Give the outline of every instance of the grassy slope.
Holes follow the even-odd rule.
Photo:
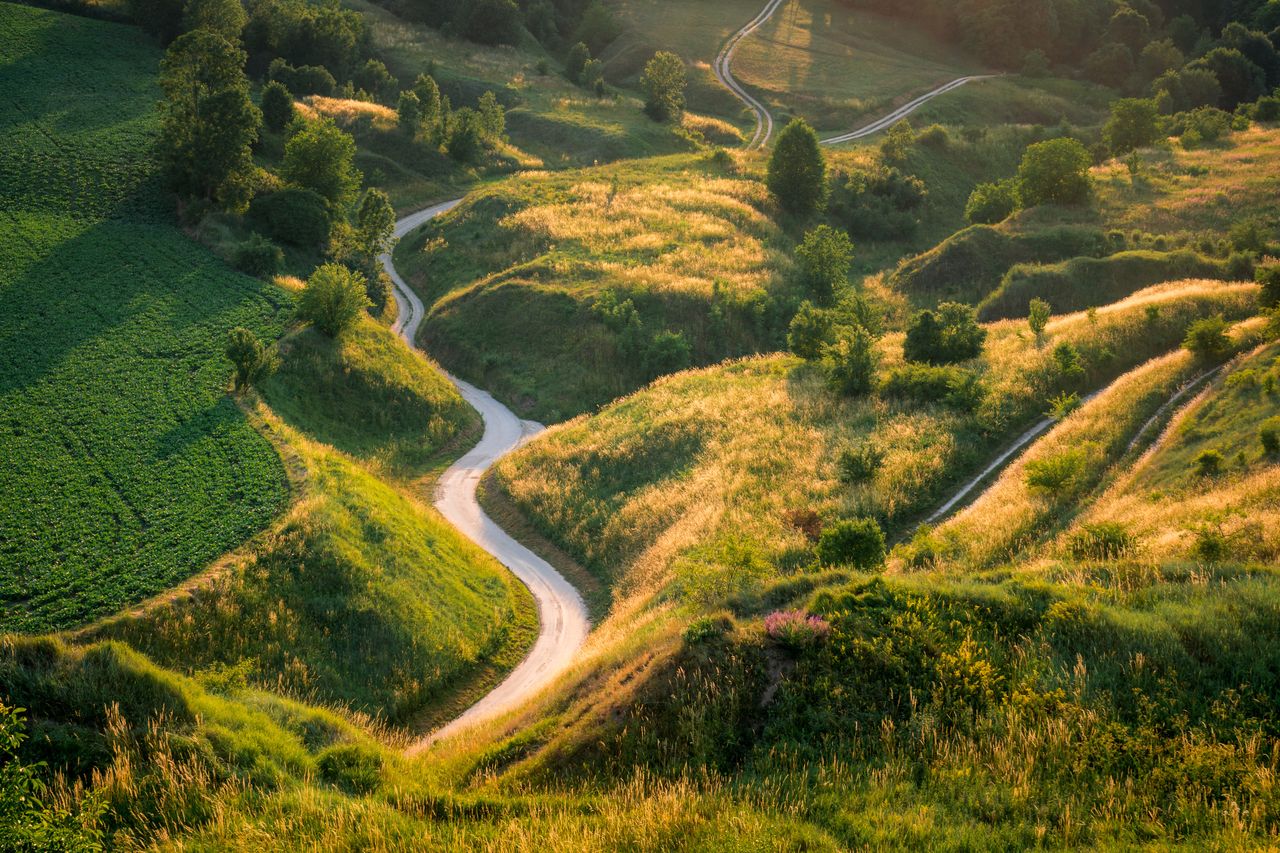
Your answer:
[[[36,630],[73,625],[151,594],[189,575],[269,522],[287,495],[283,467],[271,448],[223,393],[229,370],[220,353],[227,328],[244,324],[267,336],[278,332],[290,299],[281,289],[233,273],[169,225],[148,152],[155,130],[157,50],[133,29],[6,4],[0,6],[0,83],[7,94],[0,112],[0,192],[4,201],[0,227],[0,359],[4,367],[0,388],[1,505],[0,560],[1,627]]]

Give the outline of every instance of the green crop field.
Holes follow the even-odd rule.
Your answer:
[[[267,336],[279,333],[290,296],[273,286],[236,274],[166,222],[148,148],[156,129],[154,75],[160,52],[134,29],[7,4],[0,4],[0,257],[0,534],[0,629],[42,630],[72,626],[146,597],[189,575],[266,525],[288,497],[283,467],[275,453],[223,391],[230,373],[220,347],[228,328],[244,324]]]

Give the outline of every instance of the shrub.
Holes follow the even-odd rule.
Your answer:
[[[1228,325],[1222,315],[1197,320],[1189,326],[1182,346],[1201,359],[1208,361],[1219,360],[1230,352],[1232,344],[1227,332]]]
[[[318,757],[317,765],[321,777],[327,782],[353,794],[367,794],[377,789],[381,782],[383,763],[382,757],[372,748],[363,744],[338,744],[325,750]]]
[[[855,170],[833,196],[830,203],[831,217],[844,223],[851,234],[869,239],[883,240],[904,239],[917,230],[928,194],[924,181],[914,176],[906,175],[895,167]]]
[[[278,357],[251,331],[242,327],[237,327],[229,331],[224,353],[233,366],[233,386],[238,391],[252,385],[256,385],[271,375],[279,365]]]
[[[645,112],[658,121],[666,121],[680,115],[684,111],[687,79],[684,63],[676,54],[666,51],[658,51],[646,64],[639,81],[646,94]]]
[[[1062,498],[1074,491],[1085,468],[1086,456],[1084,449],[1073,449],[1028,462],[1025,467],[1025,482],[1031,490],[1043,493],[1053,498]]]
[[[261,107],[264,125],[270,130],[277,133],[281,133],[293,119],[295,110],[293,97],[283,83],[274,80],[267,83],[262,90]]]
[[[465,163],[477,160],[483,150],[486,133],[483,120],[479,113],[470,108],[463,108],[453,112],[449,119],[447,136],[445,144],[449,156],[456,161]]]
[[[336,87],[336,82],[332,74],[322,66],[306,65],[294,67],[281,58],[276,58],[269,67],[268,76],[269,80],[281,82],[289,91],[298,95],[316,95],[327,96],[332,95]]]
[[[1251,253],[1243,252],[1231,252],[1224,264],[1224,277],[1230,281],[1247,281],[1255,277],[1255,268],[1254,257]]]
[[[872,389],[879,360],[873,336],[863,327],[855,325],[824,350],[824,362],[829,386],[836,392],[845,396],[856,396],[866,394]]]
[[[710,616],[704,616],[693,620],[685,629],[683,633],[683,640],[690,645],[697,645],[716,638],[724,634],[728,625],[726,619]]]
[[[1193,535],[1192,555],[1197,559],[1210,563],[1217,563],[1229,558],[1232,549],[1230,539],[1218,525],[1206,524],[1192,531]]]
[[[975,224],[995,224],[1006,219],[1018,209],[1019,203],[1018,191],[1015,182],[1007,180],[994,183],[983,183],[974,188],[968,199],[964,214],[967,222]]]
[[[352,81],[355,86],[379,101],[387,98],[398,89],[399,81],[392,75],[383,62],[371,58],[353,74]]]
[[[1179,135],[1184,148],[1194,148],[1204,144],[1216,142],[1231,131],[1232,121],[1231,114],[1217,108],[1204,106],[1175,117],[1174,127],[1182,129]]]
[[[950,145],[950,136],[946,128],[938,124],[934,124],[921,131],[915,138],[916,144],[937,150],[944,150]]]
[[[336,337],[356,324],[360,316],[370,304],[367,294],[365,276],[338,264],[329,263],[321,266],[311,275],[299,300],[299,315],[330,337]]]
[[[328,239],[331,225],[327,207],[323,198],[312,190],[301,188],[287,188],[277,192],[261,195],[252,200],[249,211],[250,219],[275,239],[297,246],[316,247],[323,245]]]
[[[817,645],[830,634],[831,626],[824,618],[798,610],[790,611],[775,611],[767,615],[764,620],[765,631],[768,637],[781,645],[795,651],[799,651]]]
[[[262,278],[269,278],[278,271],[284,259],[284,253],[278,246],[259,234],[255,233],[236,247],[233,262],[235,267],[246,274]]]
[[[926,309],[918,312],[911,319],[904,342],[904,356],[908,361],[941,364],[956,363],[980,356],[987,332],[978,323],[973,309],[967,305],[951,302],[943,302],[936,311]]]
[[[823,530],[817,545],[817,556],[823,565],[848,565],[860,570],[874,570],[883,566],[886,552],[885,537],[877,521],[871,518],[858,518],[841,520]]]
[[[1280,261],[1272,260],[1256,267],[1254,276],[1261,289],[1259,300],[1260,305],[1265,308],[1274,308],[1280,306]]]
[[[856,446],[843,450],[838,460],[839,479],[844,483],[854,485],[870,481],[883,464],[884,452],[870,442],[864,442]]]
[[[790,351],[806,360],[815,360],[821,357],[827,346],[832,342],[833,322],[830,312],[817,308],[810,301],[804,301],[789,324],[787,339]]]
[[[420,98],[413,90],[407,90],[400,93],[397,105],[397,124],[400,130],[411,138],[416,135],[422,123],[422,111]]]
[[[1198,454],[1194,459],[1196,476],[1212,478],[1222,475],[1225,468],[1225,460],[1221,452],[1215,449],[1206,449]]]
[[[1051,308],[1048,302],[1037,297],[1031,299],[1029,304],[1028,321],[1029,327],[1038,340],[1042,337],[1051,316]]]
[[[973,410],[981,402],[982,390],[977,376],[974,372],[952,365],[934,365],[909,363],[891,371],[880,386],[880,394],[885,397],[918,402],[948,405],[961,410]]]
[[[1060,138],[1033,144],[1027,148],[1019,168],[1017,178],[1019,195],[1024,205],[1030,207],[1048,203],[1061,204],[1079,204],[1087,199],[1091,186],[1089,172],[1092,162],[1088,151],[1080,141],[1069,138]]]
[[[1104,138],[1112,154],[1117,155],[1125,154],[1135,149],[1149,146],[1158,140],[1160,135],[1160,120],[1155,100],[1124,98],[1112,103],[1110,117],[1104,128]]]
[[[580,82],[582,72],[586,64],[591,58],[590,50],[584,42],[578,42],[571,47],[566,55],[565,66],[565,73],[568,79],[575,83]]]
[[[825,206],[828,189],[826,179],[826,164],[816,135],[812,128],[801,119],[793,119],[781,133],[770,157],[766,181],[769,189],[784,210],[797,215],[806,215]]]
[[[1091,524],[1085,524],[1069,538],[1068,549],[1073,558],[1079,560],[1109,560],[1122,558],[1132,553],[1136,540],[1123,524],[1116,522],[1102,522]]]
[[[686,369],[691,364],[691,345],[682,331],[663,330],[656,333],[649,343],[644,356],[644,368],[649,379]]]
[[[796,250],[796,255],[806,289],[817,303],[823,305],[831,304],[840,291],[847,286],[847,272],[853,257],[853,246],[847,234],[824,224],[806,234],[801,244]]]
[[[885,134],[884,138],[880,145],[880,150],[883,160],[887,163],[898,165],[903,164],[916,138],[912,126],[908,120],[902,119],[891,126]]]
[[[1273,418],[1263,422],[1259,429],[1259,438],[1264,454],[1268,456],[1280,455],[1280,418]]]
[[[1269,123],[1280,121],[1280,96],[1262,96],[1256,103],[1254,111],[1254,119],[1260,122]]]

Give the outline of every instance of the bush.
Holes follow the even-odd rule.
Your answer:
[[[955,363],[974,358],[981,354],[987,331],[978,324],[973,308],[955,302],[943,302],[936,311],[926,309],[918,312],[911,319],[904,342],[904,356],[907,361],[935,364]]]
[[[322,246],[329,238],[331,224],[327,206],[323,198],[312,190],[301,188],[287,188],[280,191],[259,196],[252,200],[249,211],[250,219],[275,239],[293,245],[312,248]]]
[[[1275,456],[1280,454],[1280,418],[1273,417],[1262,424],[1259,429],[1259,438],[1264,454],[1268,456]]]
[[[1228,325],[1222,315],[1196,320],[1189,326],[1182,346],[1201,359],[1208,361],[1219,360],[1230,352],[1232,344],[1227,332]]]
[[[1137,149],[1150,146],[1160,138],[1160,119],[1155,100],[1124,98],[1112,103],[1110,116],[1102,133],[1112,155],[1121,155]]]
[[[854,326],[827,348],[824,354],[824,362],[829,386],[838,393],[845,396],[856,396],[866,394],[872,389],[879,360],[873,336],[862,326]]]
[[[278,57],[269,65],[268,80],[280,82],[292,93],[299,95],[314,95],[331,96],[336,88],[336,81],[331,73],[325,68],[321,66],[306,65],[295,67]]]
[[[1175,117],[1174,127],[1180,137],[1183,147],[1189,149],[1216,142],[1231,131],[1232,123],[1232,114],[1213,107],[1201,107]]]
[[[936,150],[944,150],[948,148],[950,143],[950,136],[946,128],[938,124],[934,124],[921,131],[915,138],[916,144]]]
[[[868,239],[881,240],[903,239],[911,236],[918,227],[928,193],[924,182],[917,177],[908,175],[893,167],[855,170],[831,198],[830,211],[832,218],[845,224],[850,234]]]
[[[317,763],[321,778],[351,794],[367,794],[377,789],[381,782],[383,763],[382,757],[373,748],[359,744],[340,744],[327,749],[320,754]]]
[[[271,375],[280,364],[274,352],[264,345],[252,331],[242,327],[237,327],[229,331],[224,353],[234,367],[233,380],[234,388],[238,391],[252,385],[256,385]]]
[[[1221,452],[1215,449],[1207,449],[1198,454],[1195,458],[1195,472],[1197,476],[1211,478],[1220,476],[1225,469],[1225,460]]]
[[[483,150],[486,134],[483,120],[480,114],[471,108],[462,108],[452,113],[445,145],[449,156],[456,161],[464,163],[473,162],[478,159]]]
[[[685,369],[691,364],[691,345],[682,331],[663,330],[655,334],[649,343],[644,356],[644,369],[648,378],[654,378]]]
[[[270,278],[278,271],[284,260],[284,253],[280,248],[262,235],[254,233],[245,241],[239,244],[235,250],[233,262],[236,268],[246,274],[262,278]]]
[[[809,301],[803,302],[789,325],[787,340],[790,351],[800,357],[810,361],[820,358],[828,345],[832,342],[833,322],[830,312],[817,308]]]
[[[853,258],[853,246],[847,234],[824,224],[806,234],[796,253],[805,287],[816,302],[822,305],[830,305],[841,290],[847,286],[847,273]]]
[[[877,520],[869,518],[840,520],[823,530],[817,545],[817,555],[821,564],[829,566],[847,565],[863,571],[879,569],[884,565],[886,550],[885,537]]]
[[[964,213],[967,222],[980,224],[995,224],[1006,219],[1017,210],[1020,202],[1015,181],[1008,180],[995,183],[983,183],[978,185],[969,196]]]
[[[887,398],[913,401],[925,404],[941,404],[965,411],[971,411],[977,408],[982,399],[982,387],[976,373],[953,365],[934,365],[909,363],[891,370],[879,389],[881,395]]]
[[[1050,304],[1042,299],[1035,297],[1030,300],[1028,311],[1028,326],[1039,341],[1042,338],[1052,313]]]
[[[770,157],[766,181],[769,189],[784,210],[795,215],[806,215],[825,206],[828,191],[825,160],[814,130],[801,119],[793,119],[781,133]]]
[[[356,88],[362,90],[377,100],[386,100],[399,88],[399,81],[392,75],[383,62],[371,58],[352,75],[352,82]]]
[[[1089,172],[1092,162],[1088,151],[1080,141],[1069,138],[1060,138],[1033,144],[1027,148],[1018,171],[1017,181],[1019,194],[1023,204],[1028,207],[1044,204],[1076,204],[1084,202],[1088,198],[1091,187]]]
[[[1209,563],[1217,563],[1227,559],[1231,553],[1231,544],[1230,540],[1219,527],[1212,525],[1205,525],[1193,531],[1194,540],[1191,551],[1194,558]]]
[[[1029,461],[1025,467],[1025,482],[1032,491],[1041,492],[1055,499],[1068,496],[1077,486],[1085,468],[1086,456],[1084,449],[1073,449],[1040,459]]]
[[[1256,102],[1254,113],[1254,119],[1259,122],[1270,123],[1280,121],[1280,97],[1274,96],[1264,96]]]
[[[704,616],[693,620],[685,629],[683,633],[683,640],[690,645],[697,645],[724,635],[731,627],[732,623],[722,617]]]
[[[1085,524],[1069,538],[1068,549],[1073,558],[1079,560],[1106,560],[1119,559],[1127,556],[1133,552],[1136,540],[1123,524],[1116,522],[1101,522],[1092,524]]]
[[[367,294],[365,276],[352,271],[341,265],[331,263],[320,266],[311,276],[299,300],[299,314],[301,318],[312,323],[327,336],[336,337],[356,324],[361,315],[370,304]]]
[[[261,105],[264,126],[273,132],[280,133],[293,120],[295,111],[293,98],[289,91],[283,83],[274,80],[267,83],[262,90]]]
[[[586,64],[591,58],[590,50],[585,43],[578,42],[569,49],[565,62],[565,73],[567,78],[574,83],[579,83]]]
[[[870,481],[883,464],[884,453],[871,442],[864,442],[854,447],[847,448],[841,452],[838,462],[839,478],[844,484],[855,485]]]
[[[831,625],[820,616],[807,614],[805,611],[793,610],[791,611],[775,611],[767,615],[764,620],[765,631],[769,638],[794,651],[800,651],[818,644],[830,634]]]

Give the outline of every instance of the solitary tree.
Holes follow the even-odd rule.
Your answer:
[[[821,305],[830,305],[840,290],[847,286],[847,272],[853,257],[853,246],[847,234],[824,224],[807,233],[796,252],[805,285],[815,302]]]
[[[565,64],[565,73],[569,80],[576,83],[581,82],[581,76],[587,62],[591,59],[590,50],[584,42],[578,42],[569,49]]]
[[[1028,207],[1049,203],[1058,204],[1075,204],[1087,199],[1091,186],[1089,171],[1091,159],[1088,151],[1082,143],[1072,138],[1059,138],[1034,144],[1026,149],[1018,171],[1018,189],[1023,204]]]
[[[286,180],[295,185],[310,189],[322,196],[334,210],[347,210],[359,187],[361,175],[354,165],[356,147],[353,137],[341,130],[331,119],[323,118],[317,121],[304,123],[290,138],[286,145],[282,173]]]
[[[1112,154],[1119,156],[1135,149],[1148,146],[1156,142],[1160,134],[1160,122],[1156,102],[1148,99],[1124,98],[1112,103],[1110,117],[1104,128],[1104,138]]]
[[[491,145],[501,142],[505,137],[505,111],[492,91],[487,91],[478,99],[477,110],[485,139]]]
[[[234,366],[233,383],[235,390],[240,391],[252,385],[256,385],[271,375],[278,366],[278,359],[275,353],[269,348],[251,331],[243,327],[236,327],[229,331],[224,351],[226,356]]]
[[[299,300],[299,315],[326,335],[336,337],[354,326],[361,314],[370,304],[366,291],[366,280],[364,276],[339,264],[330,263],[321,266],[313,272]]]
[[[261,100],[261,108],[263,119],[263,124],[270,130],[276,133],[281,133],[294,117],[295,110],[293,97],[287,88],[281,83],[277,81],[270,81],[263,88]]]
[[[1038,340],[1042,338],[1051,315],[1051,308],[1048,302],[1037,297],[1030,300],[1029,307],[1028,324]]]
[[[433,77],[427,74],[420,74],[415,81],[413,89],[419,100],[421,124],[429,129],[435,128],[439,121],[441,112],[441,95],[437,84]]]
[[[160,150],[173,186],[181,194],[215,200],[230,209],[242,209],[248,199],[248,182],[253,170],[251,147],[257,137],[261,116],[249,97],[249,85],[243,71],[246,54],[215,32],[201,29],[184,34],[172,43],[161,64],[160,83],[164,93]]]
[[[780,135],[768,163],[767,186],[784,210],[797,215],[806,215],[824,207],[828,190],[826,179],[826,164],[816,135],[811,127],[801,119],[793,119]]]
[[[657,121],[666,121],[680,115],[684,108],[687,79],[684,64],[680,58],[674,54],[666,51],[658,51],[646,64],[640,79],[641,84],[646,94],[645,111]]]

